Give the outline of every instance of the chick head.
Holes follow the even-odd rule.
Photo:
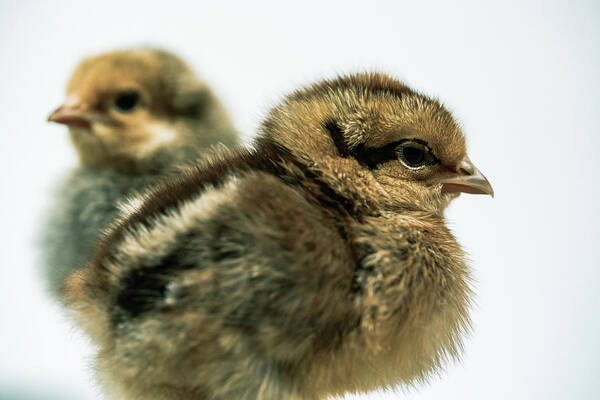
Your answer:
[[[157,150],[172,146],[205,147],[215,143],[219,138],[226,144],[234,142],[234,131],[224,110],[209,88],[199,80],[187,64],[177,56],[169,52],[155,49],[137,49],[110,52],[84,59],[75,69],[67,85],[65,102],[50,115],[47,120],[68,125],[71,139],[78,153],[81,163],[85,165],[113,165],[130,164],[149,159]],[[216,139],[216,132],[231,131]]]
[[[273,110],[262,126],[262,133],[301,158],[312,160],[339,158],[354,160],[355,168],[370,171],[377,181],[388,193],[391,202],[441,213],[451,200],[461,192],[493,195],[492,186],[470,160],[467,154],[465,138],[458,124],[448,110],[436,100],[416,92],[401,82],[382,73],[361,73],[324,81],[295,92],[286,98],[282,104]]]

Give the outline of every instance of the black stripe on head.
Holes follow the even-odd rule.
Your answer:
[[[353,151],[353,155],[357,160],[361,164],[368,167],[370,169],[375,169],[380,165],[388,161],[397,160],[399,156],[397,150],[398,145],[403,141],[396,141],[380,147],[367,147],[362,143]]]
[[[322,123],[337,149],[340,156],[346,158],[351,156],[358,160],[361,164],[366,166],[371,169],[376,169],[380,164],[399,158],[395,148],[402,142],[400,141],[394,142],[381,147],[367,147],[363,144],[358,145],[356,149],[350,150],[345,142],[343,130],[335,120],[330,119]]]
[[[350,151],[347,146],[344,139],[343,131],[337,123],[337,122],[331,119],[325,122],[324,125],[325,128],[331,137],[337,149],[340,156],[345,158],[350,155]]]
[[[367,147],[363,144],[361,144],[351,153],[361,164],[366,166],[371,169],[376,169],[383,163],[399,159],[398,149],[401,144],[407,142],[415,142],[425,147],[432,158],[432,162],[437,164],[441,163],[432,150],[426,142],[420,139],[414,138],[401,139],[403,140],[396,141],[380,147]]]
[[[416,138],[408,139],[404,139],[392,142],[380,147],[368,147],[363,143],[359,144],[355,149],[350,149],[345,142],[343,130],[335,120],[330,119],[322,124],[330,136],[337,149],[340,156],[346,158],[350,156],[356,159],[360,164],[372,169],[377,169],[380,165],[390,161],[398,160],[399,156],[397,149],[403,142],[410,141],[416,142],[426,147],[434,158],[435,162],[439,163],[439,161],[435,156],[426,142]]]

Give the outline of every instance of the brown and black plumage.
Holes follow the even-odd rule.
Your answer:
[[[491,186],[467,158],[464,135],[450,113],[439,103],[382,74],[356,74],[319,83],[289,95],[264,121],[252,150],[226,151],[175,179],[157,186],[132,202],[98,246],[88,266],[68,278],[68,301],[78,320],[99,346],[97,362],[98,377],[108,392],[121,399],[268,399],[323,399],[327,396],[419,382],[440,368],[445,360],[460,356],[461,339],[469,325],[469,274],[461,248],[444,222],[443,210],[459,192],[492,194]]]
[[[49,116],[49,121],[67,125],[70,137],[79,157],[79,164],[59,185],[43,233],[43,264],[45,277],[51,293],[60,298],[66,276],[89,258],[94,244],[106,226],[119,212],[118,204],[134,193],[190,160],[195,160],[211,146],[219,144],[232,145],[237,144],[237,134],[220,102],[205,83],[200,80],[189,66],[175,54],[158,49],[132,49],[101,54],[85,59],[77,66],[68,83],[65,103]]]

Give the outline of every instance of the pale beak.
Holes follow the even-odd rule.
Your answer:
[[[455,172],[437,182],[444,184],[442,185],[442,193],[461,193],[459,192],[474,194],[486,194],[494,197],[494,192],[492,186],[482,173],[475,167],[468,157],[466,157],[455,167]]]
[[[54,122],[66,125],[70,127],[79,127],[90,128],[93,117],[91,113],[72,106],[62,105],[55,110],[49,115],[48,120],[50,122]]]

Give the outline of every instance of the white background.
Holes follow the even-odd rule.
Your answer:
[[[96,399],[88,368],[91,352],[84,338],[61,317],[59,310],[44,297],[35,264],[34,239],[50,188],[77,161],[63,127],[47,125],[45,116],[62,101],[64,86],[73,67],[83,56],[120,47],[144,44],[162,45],[183,55],[214,88],[232,112],[237,125],[249,138],[267,109],[292,87],[341,72],[376,69],[392,73],[424,92],[440,97],[458,117],[467,133],[471,158],[493,183],[497,198],[462,195],[447,212],[451,226],[470,255],[476,279],[477,307],[473,310],[474,334],[467,340],[463,362],[450,365],[440,378],[409,392],[372,393],[361,399],[596,399],[600,388],[600,256],[599,170],[600,128],[600,5],[596,2],[511,2],[451,1],[332,3],[323,1],[286,5],[281,2],[194,2],[193,6],[170,0],[156,3],[123,1],[23,2],[0,2],[0,263],[0,399]]]

